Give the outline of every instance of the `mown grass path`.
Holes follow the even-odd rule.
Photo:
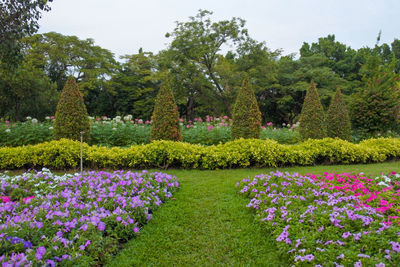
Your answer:
[[[177,176],[182,187],[174,196],[176,200],[172,200],[165,204],[155,213],[151,222],[142,229],[140,235],[126,244],[122,250],[108,266],[219,266],[223,265],[232,266],[288,266],[279,256],[273,240],[254,219],[252,212],[246,208],[248,200],[237,194],[236,182],[244,178],[272,171],[268,169],[240,169],[235,170],[200,171],[196,170],[172,170],[166,171]],[[287,171],[305,173],[322,173],[326,171],[345,171],[370,173],[376,175],[381,172],[400,171],[400,162],[378,164],[338,166],[323,166],[300,168],[286,168]]]

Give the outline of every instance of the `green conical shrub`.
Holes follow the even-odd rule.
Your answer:
[[[342,95],[340,88],[337,88],[336,94],[332,100],[327,113],[326,123],[327,127],[327,132],[328,136],[333,138],[337,137],[344,140],[349,140],[351,136],[351,125],[349,113]]]
[[[85,137],[89,136],[90,127],[89,122],[88,114],[85,106],[83,97],[79,89],[74,77],[70,76],[67,80],[58,102],[55,116],[54,135],[56,139],[65,138],[75,140],[80,140],[80,133],[81,131],[85,132]]]
[[[313,139],[318,139],[323,138],[327,136],[327,132],[325,122],[325,114],[320,99],[318,92],[313,81],[312,80],[309,90],[307,91],[305,99],[303,103],[302,110],[300,116],[300,122],[299,131],[301,135],[304,139],[312,138]]]
[[[170,87],[168,80],[165,80],[162,84],[155,101],[154,112],[153,110],[150,140],[164,140],[181,141],[182,137],[181,134],[181,130],[179,122],[179,114],[178,110],[173,93]]]
[[[244,138],[259,138],[261,129],[261,113],[253,90],[247,79],[245,79],[241,88],[237,96],[233,111],[232,118],[231,135],[233,139]]]

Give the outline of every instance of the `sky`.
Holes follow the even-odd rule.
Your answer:
[[[200,0],[59,0],[54,0],[50,4],[52,11],[43,14],[39,22],[40,27],[39,33],[54,31],[66,35],[74,35],[82,39],[92,38],[98,45],[113,52],[116,56],[135,54],[142,47],[144,51],[156,53],[161,50],[166,48],[170,40],[165,37],[165,33],[174,31],[176,21],[183,22],[188,21],[188,17],[197,15],[199,9],[205,9],[213,12],[212,21],[228,20],[234,17],[239,17],[245,20],[250,37],[258,41],[265,41],[267,47],[272,50],[283,49],[282,55],[297,53],[304,42],[317,42],[319,37],[325,37],[329,34],[335,34],[336,40],[355,49],[367,46],[371,47],[375,45],[379,31],[382,31],[380,43],[390,43],[395,39],[400,39],[400,0]]]

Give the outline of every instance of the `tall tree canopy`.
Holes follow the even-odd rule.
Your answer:
[[[188,69],[188,72],[201,74],[206,82],[202,82],[202,88],[196,93],[200,94],[205,98],[209,98],[220,103],[217,107],[221,107],[215,112],[221,114],[230,112],[230,105],[227,89],[222,83],[219,75],[216,70],[216,66],[221,55],[219,54],[224,47],[228,45],[236,45],[247,40],[248,36],[247,29],[244,28],[245,20],[238,18],[234,18],[217,22],[212,22],[211,19],[212,12],[205,10],[200,10],[198,14],[194,17],[190,17],[188,22],[177,22],[176,27],[172,33],[167,33],[165,37],[171,37],[172,41],[168,49],[179,62],[185,62],[182,66]],[[189,91],[195,88],[188,88]]]
[[[47,4],[53,0],[0,0],[0,61],[10,66],[14,66],[18,64],[22,58],[20,49],[21,49],[20,39],[26,36],[34,33],[38,30],[39,26],[37,22],[40,19],[42,11],[48,11],[51,9]]]

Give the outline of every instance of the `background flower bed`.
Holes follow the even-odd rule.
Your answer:
[[[87,175],[81,176],[77,174],[73,175],[56,176],[44,168],[44,171],[27,173],[14,177],[2,175],[0,181],[0,250],[0,262],[14,264],[53,265],[58,262],[65,264],[101,265],[117,252],[121,244],[134,237],[145,223],[151,219],[152,212],[165,201],[170,198],[179,185],[175,177],[167,174],[155,172],[150,174],[145,171],[138,173],[119,171],[113,173],[103,172],[91,172]]]
[[[294,263],[301,264],[323,265],[327,262],[342,266],[394,266],[400,263],[400,228],[398,224],[399,206],[398,200],[399,190],[398,182],[386,177],[387,185],[378,185],[384,177],[379,178],[375,181],[363,175],[339,174],[331,174],[327,173],[323,176],[300,176],[296,174],[272,172],[268,175],[262,174],[256,176],[252,179],[245,179],[237,183],[240,192],[251,199],[247,206],[255,210],[256,220],[263,224],[266,230],[271,232],[283,257],[288,258]],[[379,201],[365,201],[370,198],[371,194],[378,195]]]
[[[151,121],[146,121],[139,119],[133,119],[130,115],[123,117],[118,116],[114,118],[100,117],[95,118],[91,117],[91,130],[89,139],[85,140],[88,144],[112,147],[113,146],[120,146],[125,147],[140,144],[148,144],[150,141],[150,133]],[[53,131],[54,117],[49,117],[43,122],[39,122],[35,119],[28,117],[26,122],[11,123],[0,119],[0,147],[11,146],[31,145],[53,140],[54,138]],[[204,119],[196,118],[194,122],[186,122],[181,118],[181,126],[183,141],[188,143],[206,145],[215,145],[221,143],[225,143],[232,140],[230,130],[231,119],[227,117],[217,118],[208,116]],[[271,139],[283,144],[293,144],[299,142],[301,137],[296,129],[297,125],[285,125],[282,127],[274,127],[271,123],[267,123],[263,128],[261,132],[260,139]]]
[[[128,148],[90,146],[84,143],[83,150],[84,166],[88,168],[110,168],[114,169],[133,168],[137,169],[148,168],[192,168],[207,169],[230,168],[256,166],[257,167],[267,167],[324,164],[343,164],[381,162],[400,158],[400,139],[392,138],[369,139],[356,144],[338,139],[327,138],[318,140],[310,140],[294,145],[282,145],[273,140],[241,139],[214,146],[204,146],[180,142],[164,141],[156,141],[149,144],[132,146]],[[51,168],[74,168],[78,166],[80,159],[80,142],[62,139],[36,145],[0,148],[0,169],[36,168],[45,166]]]

